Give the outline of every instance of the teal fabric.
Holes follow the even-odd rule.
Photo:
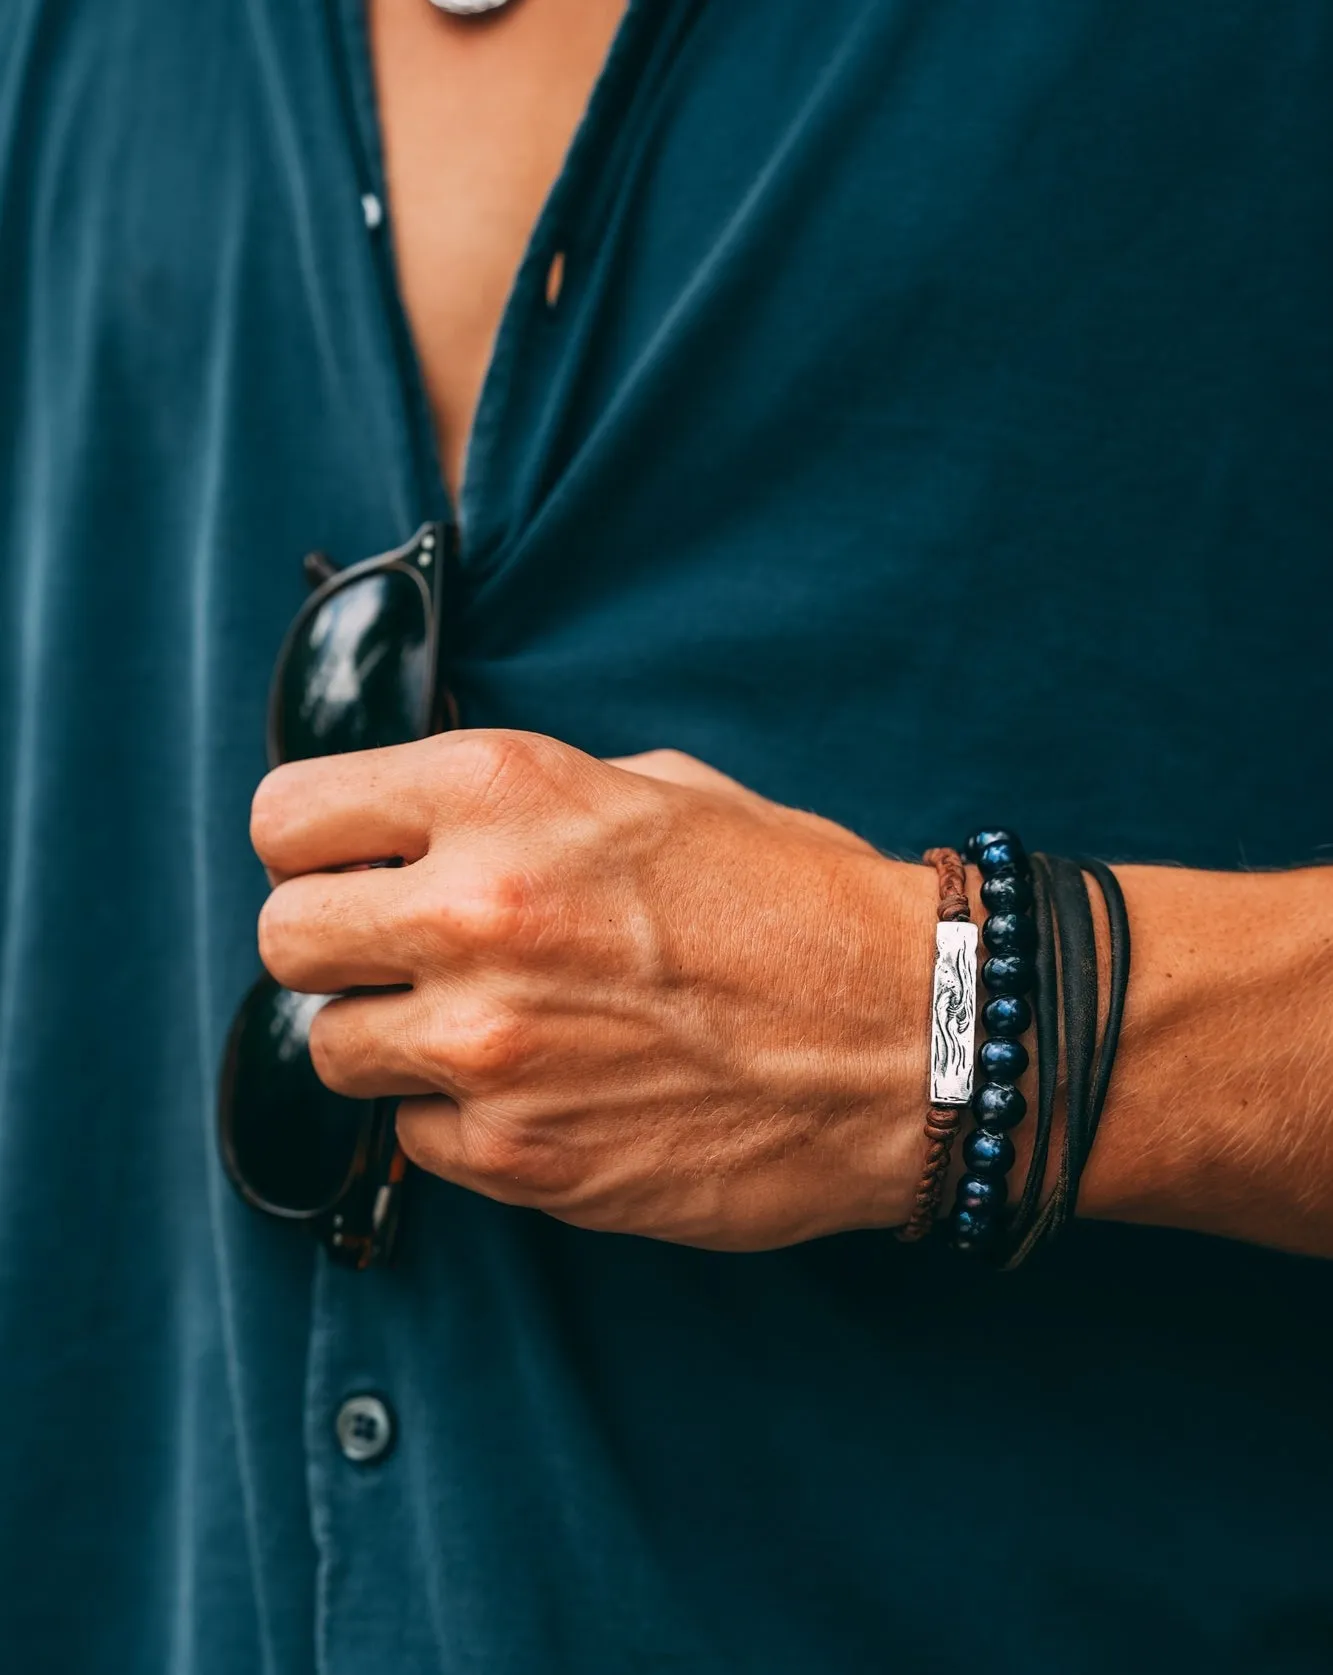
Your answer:
[[[1329,1564],[1333,1267],[1178,1234],[1078,1225],[1050,1260],[1004,1278],[868,1233],[742,1258],[583,1233],[419,1178],[399,1267],[356,1277],[234,1201],[213,1160],[213,1085],[230,1012],[253,974],[263,878],[246,844],[270,661],[303,592],[303,551],[359,559],[446,510],[381,226],[368,226],[362,195],[383,193],[358,0],[252,0],[216,8],[148,0],[8,0],[0,17],[0,870],[4,891],[0,988],[0,1662],[52,1674],[821,1675],[1327,1671],[1333,1664],[1333,1572]],[[637,0],[513,293],[482,404],[464,497],[455,679],[466,722],[543,729],[599,754],[671,744],[903,852],[1009,820],[1036,846],[1223,867],[1308,863],[1331,844],[1333,9],[1323,0],[820,0]],[[398,1415],[397,1449],[372,1467],[344,1461],[332,1425],[342,1399],[378,1390]],[[554,251],[568,255],[558,307],[541,290]]]

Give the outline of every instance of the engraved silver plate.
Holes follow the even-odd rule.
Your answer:
[[[932,1023],[930,1104],[942,1106],[965,1106],[972,1097],[974,1072],[974,1045],[978,974],[978,926],[969,922],[940,921],[936,928],[936,958],[932,995]]]
[[[498,9],[505,4],[508,0],[431,0],[436,7],[453,15],[467,16]]]

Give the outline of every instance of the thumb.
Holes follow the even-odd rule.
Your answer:
[[[702,791],[725,795],[751,802],[768,802],[734,779],[686,753],[671,749],[659,749],[630,756],[608,759],[608,765],[642,776]]]
[[[607,759],[607,765],[632,773],[707,793],[713,793],[765,812],[767,816],[794,823],[861,854],[879,855],[875,847],[850,830],[822,816],[774,802],[714,768],[685,753],[669,749],[661,749],[626,757]]]

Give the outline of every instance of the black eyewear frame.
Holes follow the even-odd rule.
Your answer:
[[[333,1093],[318,1081],[308,1050],[309,1024],[327,997],[292,994],[264,974],[241,1002],[229,1035],[219,1087],[218,1138],[224,1170],[239,1195],[258,1211],[309,1226],[338,1262],[360,1269],[390,1259],[396,1237],[408,1164],[396,1142],[394,1099],[354,1100]],[[401,546],[339,571],[322,553],[306,556],[305,573],[315,585],[287,632],[274,665],[267,716],[268,764],[409,742],[457,725],[457,712],[439,670],[443,576],[452,555],[447,525],[428,522]]]

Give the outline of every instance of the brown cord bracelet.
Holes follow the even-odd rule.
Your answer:
[[[964,1102],[932,1105],[925,1120],[926,1152],[909,1219],[895,1234],[901,1242],[916,1242],[929,1235],[935,1224],[950,1169],[953,1142],[959,1130]],[[966,872],[960,853],[950,848],[936,848],[926,851],[922,860],[935,868],[939,879],[938,922],[970,923],[970,908],[966,890]],[[976,995],[959,997],[971,1014]]]

